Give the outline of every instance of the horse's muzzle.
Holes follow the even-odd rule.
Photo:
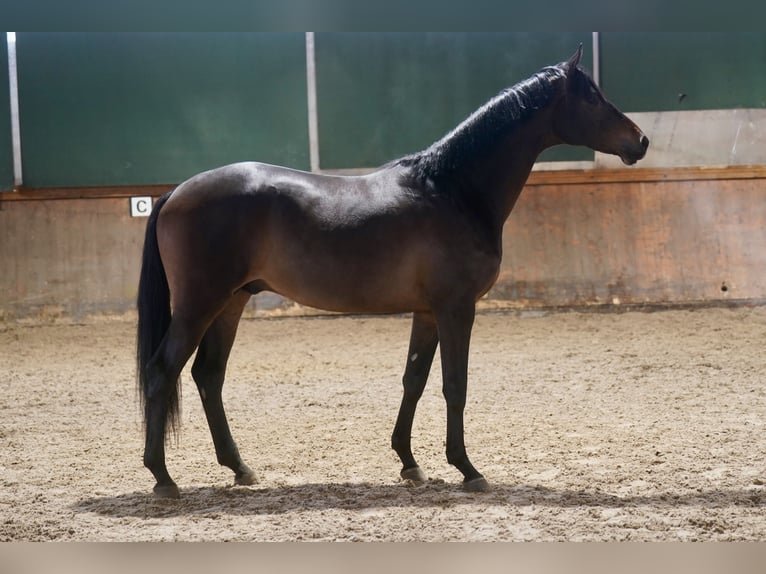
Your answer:
[[[620,157],[624,164],[628,165],[632,165],[634,164],[645,156],[649,145],[649,139],[645,134],[641,133],[640,137],[636,145],[627,146],[620,155]]]

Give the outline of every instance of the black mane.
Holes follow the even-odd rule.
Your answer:
[[[392,163],[409,168],[409,177],[413,182],[422,184],[428,180],[436,181],[455,176],[457,170],[471,163],[473,158],[485,157],[503,136],[510,133],[539,110],[547,106],[556,94],[554,87],[555,81],[565,76],[565,72],[560,66],[545,68],[526,80],[504,90],[473,113],[453,130],[424,150],[402,158]]]

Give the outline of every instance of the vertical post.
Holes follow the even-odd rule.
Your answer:
[[[599,32],[592,32],[593,71],[593,79],[597,86],[601,86],[600,77],[600,49]]]
[[[23,185],[21,143],[19,113],[18,82],[16,50],[16,41],[15,32],[8,32],[7,37],[9,77],[12,149],[13,155],[14,188]]]
[[[311,172],[320,172],[320,164],[318,134],[318,121],[317,102],[316,79],[315,40],[314,32],[306,32],[306,59],[307,81],[308,126],[309,144],[310,162]]]

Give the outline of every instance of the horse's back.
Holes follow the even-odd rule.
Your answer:
[[[187,210],[215,202],[223,202],[230,198],[252,194],[269,189],[273,182],[280,179],[297,181],[306,180],[310,173],[274,165],[256,162],[240,162],[223,166],[196,174],[177,186],[168,202],[169,210],[182,208]]]

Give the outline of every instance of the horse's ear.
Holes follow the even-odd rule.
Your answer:
[[[583,51],[583,46],[581,42],[575,54],[568,60],[567,65],[569,70],[572,70],[578,66],[582,57]]]

